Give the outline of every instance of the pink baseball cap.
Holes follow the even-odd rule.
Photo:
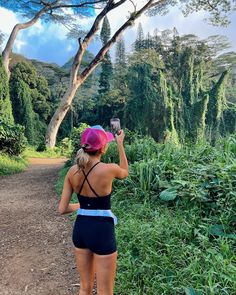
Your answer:
[[[115,139],[112,133],[110,132],[106,132],[100,125],[96,125],[85,129],[86,130],[82,133],[81,140],[81,145],[86,151],[91,152],[97,151],[104,146],[109,142]]]

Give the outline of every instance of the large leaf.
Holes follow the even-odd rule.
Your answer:
[[[208,233],[213,236],[220,237],[218,236],[225,237],[236,239],[236,234],[233,233],[229,234],[231,233],[226,233],[225,230],[224,226],[220,224],[217,224],[210,226],[208,230]]]
[[[166,201],[170,201],[174,200],[177,196],[177,190],[174,188],[168,188],[161,192],[159,196],[161,200]]]

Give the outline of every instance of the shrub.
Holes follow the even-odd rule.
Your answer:
[[[90,126],[85,123],[81,123],[78,128],[74,127],[72,130],[71,137],[73,149],[72,155],[72,159],[73,159],[77,152],[77,151],[80,147],[80,143],[81,135],[84,130]]]
[[[41,142],[36,149],[37,152],[41,152],[46,151],[47,147],[46,149],[46,144],[43,142]]]
[[[0,151],[2,151],[10,155],[17,155],[21,154],[26,147],[27,143],[27,140],[24,135],[24,127],[20,125],[11,125],[0,121]]]
[[[60,148],[61,154],[65,156],[70,157],[73,150],[72,144],[72,140],[66,137],[66,138],[63,139],[60,144]]]

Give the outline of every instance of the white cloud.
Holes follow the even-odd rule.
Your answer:
[[[15,24],[19,23],[17,22],[19,21],[14,13],[4,8],[0,7],[0,29],[3,33],[7,34],[11,34],[10,33],[15,25]]]
[[[65,50],[68,52],[70,52],[74,50],[74,48],[72,44],[68,44]]]
[[[14,46],[15,52],[20,53],[21,53],[22,47],[26,45],[27,43],[25,41],[21,40],[17,39],[19,40],[16,40]]]

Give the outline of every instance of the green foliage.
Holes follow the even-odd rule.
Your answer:
[[[18,173],[24,171],[27,166],[27,161],[20,157],[12,156],[12,155],[10,156],[7,154],[1,152],[0,155],[0,176],[8,175]]]
[[[26,146],[27,142],[27,141],[24,135],[24,127],[20,125],[11,125],[6,123],[2,121],[0,121],[0,151],[8,154],[9,155],[15,155],[17,156],[22,153]]]
[[[110,90],[110,82],[112,75],[113,72],[111,58],[109,53],[107,52],[104,57],[104,61],[102,63],[102,68],[99,81],[99,94],[103,94],[103,95]],[[111,32],[110,27],[109,21],[107,17],[108,16],[105,16],[103,22],[102,28],[101,31],[100,36],[102,43],[102,45],[105,45],[108,41],[110,37]]]
[[[68,138],[64,138],[60,143],[60,146],[61,152],[63,155],[68,157],[69,158],[70,158],[72,151],[73,153],[72,140]]]
[[[191,134],[191,139],[192,137],[195,141],[195,142],[199,141],[204,140],[205,134],[205,123],[207,111],[207,108],[209,100],[209,96],[207,95],[200,100],[194,103],[191,116],[191,129],[189,130],[189,134]]]
[[[11,82],[14,86],[15,81],[21,81],[25,82],[28,86],[30,90],[31,100],[34,112],[39,115],[40,120],[46,121],[50,114],[51,108],[49,104],[50,91],[48,87],[48,83],[45,77],[38,74],[35,67],[29,62],[21,62],[13,67],[11,77]],[[13,88],[11,92],[11,96],[16,94]]]
[[[138,156],[130,161],[130,176],[120,184],[116,184],[116,192],[113,198],[114,213],[118,214],[119,220],[117,229],[118,247],[120,255],[117,278],[116,289],[119,294],[182,294],[184,290],[186,294],[222,294],[223,289],[227,290],[224,294],[233,294],[235,286],[233,242],[235,238],[235,183],[235,161],[234,146],[230,137],[227,141],[219,142],[219,146],[214,148],[209,145],[186,146],[178,149],[173,145],[154,145],[146,139],[138,146],[141,152],[137,153],[137,143],[133,143],[133,148]],[[129,147],[125,146],[129,157]],[[149,156],[144,152],[149,150]]]
[[[50,93],[47,82],[45,78],[39,75],[34,67],[31,63],[24,62],[20,62],[13,67],[12,72],[10,83],[10,90],[13,109],[14,117],[16,122],[24,126],[25,126],[25,134],[27,138],[29,143],[33,145],[38,144],[44,141],[44,135],[46,131],[46,123],[48,119],[50,114],[51,108],[48,102],[49,97]]]
[[[109,21],[107,16],[105,16],[103,22],[100,35],[101,40],[103,45],[105,45],[108,41],[110,37],[111,33],[111,30]]]
[[[60,158],[63,156],[65,156],[62,152],[60,147],[56,147],[53,149],[49,149],[45,148],[45,150],[43,146],[42,146],[38,149],[39,148],[35,149],[35,147],[31,146],[27,146],[27,147],[24,151],[22,155],[26,158]]]
[[[170,141],[177,144],[187,142],[195,142],[204,140],[210,133],[210,139],[213,144],[221,132],[222,135],[234,130],[235,126],[234,113],[234,106],[228,108],[225,96],[225,91],[228,74],[225,70],[217,81],[220,72],[216,74],[212,57],[223,47],[220,36],[212,36],[205,40],[199,40],[195,35],[186,35],[179,37],[175,31],[167,30],[158,35],[143,37],[135,44],[139,44],[139,49],[134,52],[129,58],[127,79],[129,88],[127,104],[125,105],[124,118],[125,126],[132,130],[136,130],[140,133],[145,134],[149,134],[155,138],[158,142],[166,142]],[[231,53],[230,58],[234,58]],[[222,64],[223,60],[218,62]]]
[[[137,36],[136,40],[134,44],[134,48],[136,52],[137,50],[137,52],[143,49],[144,49],[143,43],[144,39],[144,34],[143,30],[142,25],[143,24],[139,23],[137,31]]]
[[[166,294],[170,295],[175,294],[193,294],[233,294],[235,287],[235,274],[233,244],[231,241],[224,238],[211,242],[206,234],[198,235],[195,230],[198,226],[206,228],[206,221],[201,219],[194,207],[190,210],[165,208],[165,206],[156,206],[147,202],[139,202],[130,194],[125,195],[118,191],[113,200],[114,213],[118,215],[118,225],[116,229],[118,242],[118,249],[119,253],[117,278],[115,288],[115,292],[122,295],[129,294]],[[222,289],[227,291],[222,293]]]
[[[5,122],[9,124],[13,124],[14,122],[14,118],[13,118],[11,101],[10,100],[9,87],[7,73],[6,75],[5,69],[2,63],[2,58],[0,55],[0,120]]]
[[[73,150],[72,155],[72,159],[73,159],[77,152],[80,147],[80,143],[82,131],[83,132],[86,128],[90,127],[89,125],[85,123],[81,123],[78,128],[74,127],[71,134],[72,148]]]
[[[130,91],[129,98],[127,102],[127,108],[126,112],[127,120],[127,127],[132,130],[136,130],[143,135],[148,134],[158,141],[162,142],[166,140],[170,140],[178,143],[178,135],[177,135],[174,123],[174,110],[169,89],[165,75],[161,69],[164,66],[162,61],[153,49],[146,49],[142,51],[135,53],[130,60],[131,65],[128,70],[129,74],[127,78]],[[168,138],[166,138],[167,132],[168,134]]]
[[[18,123],[24,126],[25,128],[25,135],[27,139],[30,144],[34,144],[35,142],[34,125],[35,115],[33,111],[31,100],[31,95],[29,86],[22,80],[19,80],[14,82],[14,86],[12,85],[12,91],[13,89],[15,90],[11,92],[11,96],[14,116],[16,123]]]
[[[194,145],[178,147],[172,144],[158,144],[151,138],[138,139],[138,136],[130,141],[125,147],[130,166],[130,174],[128,178],[122,181],[116,181],[112,201],[112,209],[118,220],[116,231],[119,255],[115,289],[115,293],[122,295],[131,294],[149,295],[164,294],[168,295],[177,294],[206,294],[223,295],[234,294],[236,287],[234,246],[236,235],[235,229],[236,185],[236,162],[235,135],[220,141],[213,147],[205,143]],[[108,162],[118,162],[117,149],[116,143],[111,143],[104,159]],[[61,177],[58,187],[59,195],[62,189],[63,182]],[[62,171],[64,177],[69,167]],[[73,196],[73,202],[77,201]]]
[[[160,196],[159,196],[161,200],[166,201],[171,201],[176,199],[177,195],[177,190],[174,188],[170,188],[163,190],[160,194]]]
[[[228,72],[224,71],[215,85],[214,85],[209,93],[209,98],[208,111],[206,117],[206,122],[208,126],[213,132],[211,141],[214,145],[216,139],[219,132],[220,120],[223,114],[224,107],[225,109],[226,107],[226,103],[224,93],[224,85],[226,78],[227,80]]]
[[[126,61],[125,44],[124,39],[121,37],[117,42],[116,47],[115,62],[116,66],[118,66],[120,70],[124,70],[126,66]]]
[[[224,136],[225,135],[232,134],[236,133],[236,106],[234,105],[230,106],[228,106],[226,110],[223,111],[223,118],[220,122],[220,126],[219,126],[221,134]]]

